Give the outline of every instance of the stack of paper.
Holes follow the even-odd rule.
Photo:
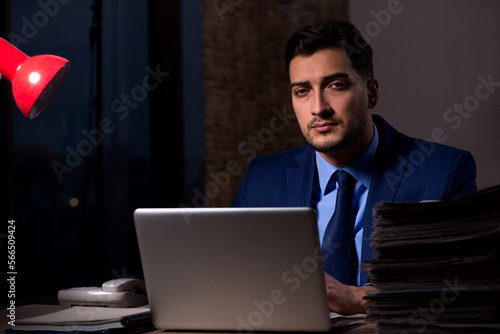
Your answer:
[[[370,281],[379,289],[367,297],[370,301],[366,320],[377,323],[378,332],[385,333],[500,333],[500,185],[452,200],[416,203],[380,203],[374,207],[374,230],[371,237],[375,260],[363,264],[369,273]]]

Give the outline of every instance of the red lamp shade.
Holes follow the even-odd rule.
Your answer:
[[[12,83],[13,96],[21,112],[30,120],[40,114],[49,103],[58,91],[66,77],[70,68],[70,62],[63,58],[51,55],[42,55],[29,57],[4,39],[0,38],[0,74]]]

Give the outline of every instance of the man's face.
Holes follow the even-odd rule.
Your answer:
[[[289,66],[292,100],[294,110],[300,127],[304,137],[310,146],[323,153],[327,153],[350,150],[366,146],[371,139],[372,133],[370,102],[370,89],[366,87],[375,80],[366,81],[352,68],[350,60],[344,52],[339,49],[335,48],[318,51],[309,57],[299,56],[292,59]]]

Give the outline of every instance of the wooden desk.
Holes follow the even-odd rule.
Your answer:
[[[54,312],[61,310],[60,305],[44,305],[35,304],[29,305],[16,307],[16,320],[35,316],[42,315]],[[367,323],[368,324],[357,325],[337,331],[328,333],[342,333],[365,334],[372,334],[376,333],[376,329],[375,324]],[[0,324],[2,332],[6,332],[4,330],[11,327],[7,323],[11,320],[6,316],[9,314],[8,310],[4,309],[0,311],[0,315],[1,319]],[[164,331],[154,330],[148,333],[165,333]],[[182,334],[189,334],[191,333],[183,331]],[[201,334],[198,332],[193,332],[193,334]],[[203,332],[203,334],[210,334],[207,332]],[[258,334],[264,334],[263,332]]]

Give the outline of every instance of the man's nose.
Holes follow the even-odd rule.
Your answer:
[[[313,116],[320,116],[320,117],[328,114],[332,112],[332,110],[330,106],[327,102],[322,92],[316,92],[314,95],[312,108],[311,112]]]

